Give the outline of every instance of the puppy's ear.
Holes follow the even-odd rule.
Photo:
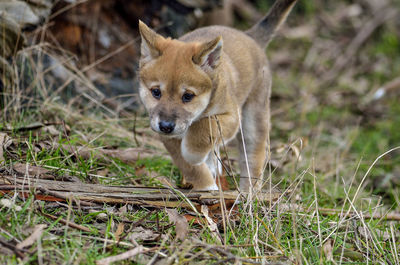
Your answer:
[[[204,43],[199,46],[197,51],[193,57],[192,59],[194,63],[200,66],[203,70],[207,72],[216,68],[217,68],[220,62],[220,59],[222,51],[223,41],[221,36],[220,36],[209,42]]]
[[[145,63],[154,59],[155,59],[161,55],[161,51],[158,47],[159,42],[165,39],[160,35],[155,32],[151,29],[144,23],[140,20],[139,21],[139,29],[141,37],[141,62]]]

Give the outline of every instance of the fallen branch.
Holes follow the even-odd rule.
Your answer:
[[[82,205],[93,206],[93,203],[97,203],[102,204],[106,203],[111,204],[128,204],[162,208],[166,207],[171,208],[183,207],[184,208],[193,209],[193,206],[200,210],[200,205],[211,205],[210,209],[218,208],[218,204],[220,204],[220,191],[211,191],[201,192],[182,189],[178,190],[167,188],[132,186],[107,186],[96,184],[92,184],[68,182],[30,178],[15,178],[11,176],[1,176],[0,182],[6,185],[0,185],[0,192],[11,192],[13,191],[26,193],[29,192],[39,199],[38,196],[51,195],[49,200],[54,201],[54,197],[59,199],[66,200],[73,198],[78,201]],[[222,195],[227,205],[231,205],[242,195],[236,191],[223,191]],[[283,194],[275,191],[271,193],[266,191],[259,196],[259,200],[264,202],[275,201]],[[46,201],[46,196],[41,198]]]

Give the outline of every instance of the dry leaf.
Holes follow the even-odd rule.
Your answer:
[[[135,175],[138,177],[144,176],[148,174],[148,172],[145,165],[142,165],[135,167]]]
[[[114,234],[115,240],[118,241],[120,240],[120,237],[124,231],[124,223],[119,223],[117,229]]]
[[[132,230],[132,234],[130,236],[130,240],[133,242],[135,242],[139,240],[142,241],[147,241],[154,240],[160,235],[155,233],[152,230],[146,229],[142,227],[137,227]]]
[[[335,261],[333,259],[333,241],[332,239],[328,239],[323,245],[323,251],[325,255],[327,261],[333,261],[331,262]]]
[[[116,214],[116,215],[121,216],[122,216],[128,212],[127,205],[125,205],[119,208],[117,213]]]
[[[176,228],[176,239],[179,239],[183,241],[186,237],[188,233],[188,229],[189,227],[186,218],[180,215],[179,214],[176,209],[166,209],[166,211],[169,217],[170,221],[171,221],[175,224]]]
[[[219,233],[218,232],[218,228],[216,223],[210,218],[209,213],[208,207],[205,205],[201,205],[201,211],[205,217],[207,221],[207,224],[211,232],[211,233],[215,239],[221,243],[222,243],[222,241]]]
[[[34,232],[28,237],[23,241],[17,244],[16,247],[20,249],[22,249],[28,247],[32,245],[36,242],[38,238],[40,238],[43,232],[43,230],[48,226],[45,224],[37,224],[39,225],[35,225]]]
[[[125,260],[135,256],[141,253],[146,250],[142,247],[144,246],[139,246],[135,248],[123,253],[118,255],[105,258],[101,259],[96,262],[97,265],[107,265],[117,261]]]

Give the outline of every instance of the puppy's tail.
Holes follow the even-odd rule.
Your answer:
[[[269,42],[273,37],[275,33],[284,22],[297,0],[276,0],[275,2],[269,11],[266,16],[265,16],[256,24],[248,30],[245,33],[255,40],[261,47],[266,48]]]

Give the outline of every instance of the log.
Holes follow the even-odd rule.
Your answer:
[[[246,195],[235,191],[193,191],[185,189],[166,188],[158,187],[128,186],[108,186],[97,184],[90,184],[50,180],[44,179],[16,177],[5,175],[0,177],[0,193],[4,193],[16,191],[20,196],[25,197],[30,193],[35,195],[35,199],[47,200],[51,201],[72,199],[73,202],[82,202],[84,206],[92,203],[125,204],[139,205],[159,208],[162,207],[174,208],[178,207],[191,208],[201,205],[212,205],[219,204],[222,197],[227,202],[235,201],[242,198]],[[257,198],[259,201],[268,202],[277,200],[282,196],[282,192],[272,191],[274,192],[263,191]]]

